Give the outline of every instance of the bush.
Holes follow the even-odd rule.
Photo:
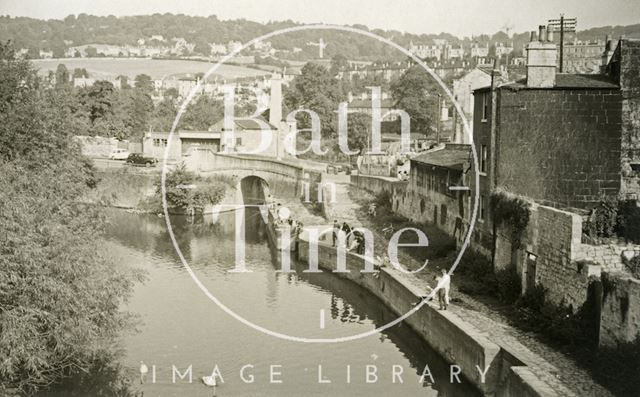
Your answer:
[[[619,223],[618,227],[620,235],[626,239],[640,245],[640,208],[637,202],[638,201],[630,200],[620,202],[618,211],[619,215]]]
[[[494,224],[510,224],[513,230],[513,235],[512,237],[514,241],[519,241],[528,224],[530,216],[530,204],[525,200],[519,197],[504,191],[499,190],[491,194],[490,201],[491,212]]]
[[[604,347],[600,349],[598,356],[594,361],[591,369],[594,378],[609,388],[618,395],[623,396],[639,396],[640,394],[640,360],[640,335],[633,342],[623,343],[615,347]]]
[[[640,255],[634,257],[625,265],[635,278],[640,278]]]
[[[498,281],[493,271],[493,267],[488,259],[478,253],[468,250],[462,258],[459,265],[456,270],[462,277],[459,284],[460,291],[473,295],[480,295],[495,296]]]
[[[593,238],[605,238],[614,237],[619,224],[618,211],[618,202],[616,198],[608,197],[601,201],[598,206],[593,209],[586,223],[586,230],[588,235]]]
[[[515,266],[508,266],[507,268],[498,270],[495,275],[497,290],[497,296],[502,302],[511,304],[516,302],[520,297],[522,289],[521,277],[517,272]]]
[[[383,208],[390,211],[392,207],[392,196],[391,192],[384,190],[376,194],[374,202],[378,208]]]
[[[165,184],[166,198],[168,207],[172,209],[184,210],[188,210],[192,209],[196,212],[202,212],[207,205],[216,204],[220,202],[224,197],[229,182],[225,180],[205,179],[187,170],[183,163],[166,175]],[[162,202],[162,183],[160,177],[155,184],[156,194],[156,199],[152,199],[148,201],[147,205],[153,205]]]

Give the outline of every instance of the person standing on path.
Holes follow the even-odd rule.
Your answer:
[[[436,289],[438,290],[438,294],[439,298],[441,290],[443,294],[444,306],[444,310],[446,310],[449,303],[449,294],[451,282],[451,278],[444,267],[441,271],[441,275],[439,278],[438,286],[437,284]]]
[[[338,222],[338,220],[334,220],[333,227],[333,236],[332,234],[333,241],[332,245],[335,246],[336,246],[336,241],[338,237],[338,234],[340,230],[340,226]]]

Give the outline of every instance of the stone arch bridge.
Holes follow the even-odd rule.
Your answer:
[[[318,184],[321,180],[322,174],[318,167],[306,167],[304,161],[285,161],[266,157],[218,153],[205,148],[192,150],[189,155],[184,158],[184,162],[187,169],[205,177],[209,175],[226,175],[232,177],[237,185],[233,204],[251,204],[263,202],[268,194],[281,198],[295,198],[300,197],[305,187],[304,183],[309,183],[310,197],[316,197]]]

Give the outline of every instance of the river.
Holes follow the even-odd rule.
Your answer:
[[[147,281],[138,284],[127,308],[141,317],[139,332],[125,338],[125,364],[136,371],[143,360],[152,372],[155,365],[155,384],[149,374],[142,388],[145,396],[213,396],[213,391],[201,382],[202,376],[211,375],[216,366],[225,381],[217,389],[217,396],[292,396],[321,395],[342,396],[377,395],[428,396],[474,396],[478,393],[462,379],[462,384],[450,383],[449,366],[406,325],[401,324],[375,335],[345,343],[315,344],[288,341],[266,335],[232,318],[206,297],[183,267],[170,240],[163,218],[112,210],[107,234],[107,248],[115,260],[147,271]],[[267,241],[265,226],[258,212],[246,211],[246,264],[251,273],[228,273],[234,262],[234,217],[232,213],[223,214],[216,223],[204,222],[188,223],[182,218],[173,219],[175,236],[185,257],[202,283],[228,307],[248,320],[273,331],[310,338],[330,338],[361,333],[382,325],[395,317],[378,299],[359,287],[330,273],[313,274],[301,272],[305,266],[294,262],[295,273],[277,273],[278,262]],[[427,366],[432,376],[420,381],[420,377]],[[187,376],[181,379],[191,365],[192,383]],[[179,374],[173,382],[174,365]]]

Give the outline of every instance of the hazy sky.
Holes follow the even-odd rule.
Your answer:
[[[0,15],[27,16],[48,19],[60,19],[70,14],[84,13],[98,15],[135,15],[170,12],[204,16],[215,14],[221,19],[235,19],[242,18],[261,22],[290,19],[305,23],[362,24],[375,28],[392,29],[416,33],[437,33],[445,31],[459,36],[484,33],[492,33],[506,26],[513,26],[513,32],[534,31],[538,25],[565,12],[566,16],[578,18],[578,28],[583,29],[596,26],[621,25],[640,23],[640,0],[394,0],[187,0],[0,0]]]

